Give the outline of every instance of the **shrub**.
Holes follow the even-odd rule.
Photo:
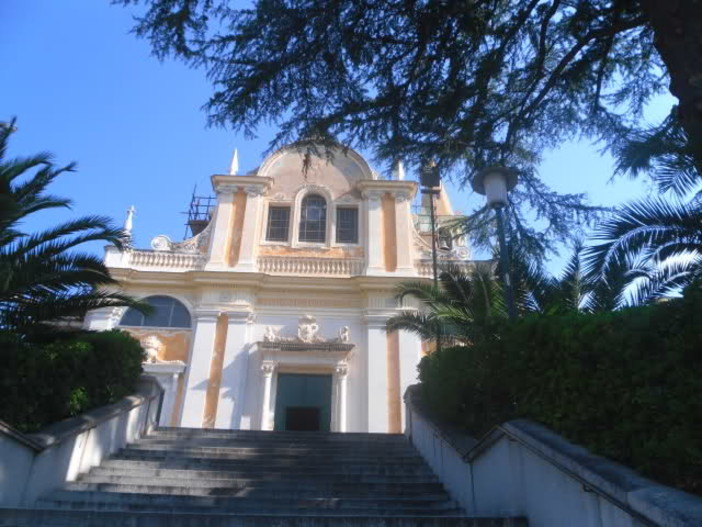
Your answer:
[[[30,344],[19,340],[8,334],[0,335],[0,360],[3,365],[0,375],[0,418],[22,431],[31,432],[57,421],[115,401],[134,392],[141,370],[143,350],[137,340],[122,331],[110,331],[99,333],[82,333],[67,340],[59,340],[49,344]]]
[[[505,330],[500,338],[470,347],[448,348],[425,359],[419,367],[425,399],[438,417],[459,425],[478,436],[503,421],[518,417],[534,419],[598,453],[629,465],[658,480],[694,492],[702,492],[702,380],[699,374],[702,359],[702,291],[690,288],[682,298],[655,305],[597,314],[570,314],[529,317]]]

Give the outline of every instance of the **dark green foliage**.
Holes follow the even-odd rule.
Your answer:
[[[4,365],[0,371],[0,418],[23,432],[31,432],[64,418],[78,414],[90,409],[114,402],[134,392],[141,370],[144,353],[138,341],[124,332],[114,330],[100,333],[83,333],[69,339],[57,340],[49,344],[28,344],[6,333],[0,334],[0,362]]]
[[[543,316],[533,315],[506,329],[500,337],[471,347],[448,348],[425,359],[419,367],[425,399],[440,418],[462,426],[476,435],[483,434],[493,426],[516,417],[532,418],[600,454],[627,464],[660,481],[702,494],[702,378],[699,374],[702,364],[702,288],[697,285],[688,288],[683,298],[653,305],[593,314],[568,313]]]

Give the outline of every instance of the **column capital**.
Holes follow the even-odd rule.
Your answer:
[[[233,195],[238,191],[238,185],[230,184],[220,184],[215,187],[215,192],[219,198],[226,198],[233,199]]]
[[[237,192],[243,190],[248,193],[251,192],[259,192],[262,194],[268,191],[271,187],[273,182],[272,178],[258,176],[226,175],[212,175],[211,180],[212,186],[219,195],[220,191],[224,194]]]
[[[404,190],[399,190],[392,193],[396,203],[403,203],[407,202],[411,199],[412,195],[410,191]]]
[[[384,193],[383,191],[377,190],[363,190],[362,193],[362,197],[367,200],[371,202],[380,202]]]
[[[264,194],[268,190],[262,186],[258,185],[247,185],[242,187],[245,193],[250,197],[258,197]]]
[[[367,327],[372,328],[384,328],[386,323],[388,319],[398,313],[394,312],[378,312],[366,311],[363,316],[363,319]]]
[[[335,368],[335,373],[337,374],[340,379],[344,379],[347,377],[348,371],[348,364],[344,362],[337,364]]]
[[[261,371],[263,372],[264,376],[265,377],[270,378],[273,374],[275,371],[277,367],[277,363],[274,361],[263,361],[261,365]]]
[[[233,311],[225,311],[224,314],[226,314],[228,318],[229,323],[244,324],[248,323],[252,323],[255,318],[255,314],[247,310],[248,311],[231,310]]]
[[[216,320],[221,313],[219,310],[199,310],[194,313],[194,315],[197,321],[206,321],[210,319]]]

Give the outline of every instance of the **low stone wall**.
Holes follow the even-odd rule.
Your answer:
[[[569,442],[549,429],[528,420],[514,420],[497,427],[479,441],[466,435],[437,424],[421,406],[416,385],[406,392],[407,420],[406,433],[414,445],[431,466],[454,499],[459,502],[470,516],[526,516],[531,527],[636,527],[657,525],[671,527],[702,525],[702,498],[648,480],[629,468],[593,454],[586,449]]]
[[[157,423],[160,404],[163,391],[154,378],[143,375],[136,393],[117,402],[56,423],[35,434],[22,434],[0,420],[0,507],[30,506],[39,496],[75,479],[80,474],[99,464],[103,458],[120,449],[127,443],[147,434]]]

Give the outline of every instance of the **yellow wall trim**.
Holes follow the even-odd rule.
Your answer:
[[[228,324],[228,316],[223,314],[218,317],[216,325],[216,329],[212,359],[205,401],[205,408],[202,428],[214,428],[216,417],[223,368],[224,354]]]
[[[393,196],[386,193],[382,199],[383,238],[384,257],[385,271],[392,272],[396,271],[397,265],[397,238],[396,229],[395,200]]]
[[[234,267],[237,263],[239,258],[241,243],[241,239],[246,208],[247,200],[247,196],[244,190],[238,190],[234,199],[234,213],[232,216],[232,223],[228,238],[228,245],[225,254],[228,254],[228,263],[229,267]]]
[[[388,433],[402,433],[402,428],[400,382],[399,343],[399,335],[396,330],[395,332],[387,333],[387,373],[388,377],[387,381],[388,397]]]

